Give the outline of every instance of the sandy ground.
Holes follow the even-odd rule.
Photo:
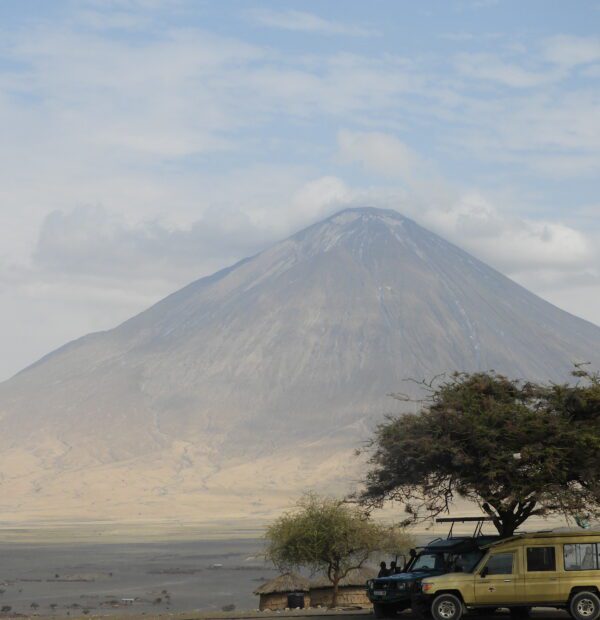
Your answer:
[[[195,524],[151,524],[84,523],[47,524],[43,527],[0,527],[0,610],[0,618],[24,617],[64,619],[85,618],[171,618],[175,620],[215,618],[233,620],[237,618],[266,617],[295,614],[274,614],[260,615],[252,611],[259,603],[252,593],[259,584],[275,576],[278,572],[261,558],[263,544],[260,528],[249,526],[237,530],[209,528]],[[448,532],[445,527],[416,535],[418,543]],[[536,618],[554,618],[557,613],[544,610],[535,613]],[[314,616],[332,615],[321,610],[302,613]],[[369,614],[346,611],[346,615],[373,618]]]
[[[0,543],[0,607],[14,614],[49,616],[63,618],[97,614],[114,616],[192,612],[197,613],[215,613],[223,610],[256,609],[259,599],[252,593],[257,587],[277,574],[277,570],[260,556],[264,544],[258,539],[236,540],[192,540],[96,543]]]
[[[245,620],[284,618],[308,618],[312,620],[331,618],[347,617],[351,620],[373,620],[374,616],[370,610],[334,610],[312,609],[310,610],[263,613],[257,612],[217,613],[212,614],[202,613],[156,614],[132,615],[125,616],[127,620]],[[571,617],[564,611],[549,609],[534,609],[531,615],[532,620],[566,620]],[[0,614],[0,618],[28,618],[40,620],[48,620],[52,617],[44,616],[15,616]],[[83,616],[74,616],[72,620],[88,620],[92,618],[107,618],[107,616],[95,615],[87,615]],[[501,620],[509,620],[510,616],[506,611],[501,611],[492,617]],[[399,620],[412,620],[416,618],[408,611],[397,616]],[[490,616],[478,616],[470,613],[469,620],[490,620]],[[120,620],[121,617],[113,615],[110,620]]]
[[[264,524],[248,520],[237,522],[231,526],[222,523],[218,524],[159,520],[155,522],[150,520],[122,522],[85,520],[86,521],[65,521],[55,522],[49,521],[23,522],[18,525],[8,524],[0,522],[0,543],[41,545],[82,544],[102,544],[160,542],[172,542],[194,540],[223,540],[260,539],[264,532]]]

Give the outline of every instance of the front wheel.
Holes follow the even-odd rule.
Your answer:
[[[463,614],[463,606],[461,600],[456,596],[452,594],[439,594],[433,601],[431,607],[431,613],[434,620],[460,620]]]
[[[575,594],[571,599],[569,605],[569,611],[572,617],[576,620],[596,620],[600,615],[600,599],[597,594],[591,591],[583,591]]]

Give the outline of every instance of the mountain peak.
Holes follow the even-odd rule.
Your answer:
[[[344,209],[294,234],[290,239],[303,243],[310,252],[329,251],[335,247],[344,247],[349,250],[358,250],[372,243],[382,243],[384,235],[390,235],[398,241],[404,242],[408,234],[417,234],[417,230],[423,230],[416,223],[391,209],[381,209],[373,207],[355,207]],[[406,225],[410,227],[410,231],[401,229]]]
[[[343,226],[354,223],[359,223],[363,225],[373,221],[385,222],[388,224],[396,225],[399,223],[408,221],[413,222],[395,210],[364,206],[366,207],[351,207],[343,209],[335,213],[328,218],[317,223],[316,226],[323,226],[332,225]]]
[[[408,219],[397,211],[392,209],[387,209],[369,206],[365,206],[361,207],[347,207],[335,213],[327,219],[332,220],[340,216],[349,215],[355,215],[356,217],[373,218],[381,218],[390,217],[398,219]]]
[[[0,463],[5,493],[30,514],[48,516],[48,505],[56,506],[52,516],[77,517],[86,504],[93,516],[100,505],[103,519],[138,513],[148,516],[170,515],[176,501],[180,518],[218,518],[218,514],[263,514],[263,501],[314,486],[328,491],[347,476],[349,456],[391,405],[388,394],[408,389],[405,378],[425,379],[441,372],[490,370],[534,380],[567,381],[574,360],[600,364],[600,328],[559,310],[396,211],[365,207],[342,210],[251,258],[182,289],[117,328],[78,340],[0,385],[0,412],[4,429],[0,441]]]

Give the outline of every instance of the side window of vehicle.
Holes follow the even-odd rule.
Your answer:
[[[556,566],[555,547],[528,547],[526,551],[527,567],[527,571],[530,572],[556,571]]]
[[[598,554],[598,545],[593,543],[585,543],[581,544],[565,544],[563,549],[564,553],[564,566],[566,571],[589,570],[597,570],[600,568]]]
[[[513,570],[514,553],[499,553],[494,555],[491,555],[486,564],[487,575],[499,575],[512,574]]]

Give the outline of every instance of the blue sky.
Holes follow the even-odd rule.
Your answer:
[[[63,342],[93,330],[109,328],[178,287],[253,252],[344,206],[371,205],[394,208],[452,241],[562,308],[600,324],[600,2],[469,0],[418,2],[395,0],[262,1],[108,0],[53,1],[5,0],[0,4],[0,249],[0,337],[6,348],[0,363],[1,380]]]

